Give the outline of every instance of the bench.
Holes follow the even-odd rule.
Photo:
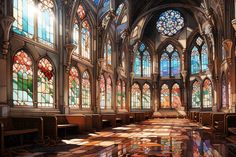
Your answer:
[[[204,126],[206,126],[211,127],[212,125],[212,112],[200,112],[199,115],[199,122]]]
[[[37,138],[35,139],[43,141],[43,135],[44,137],[43,130],[43,119],[40,117],[8,117],[6,118],[0,118],[1,128],[0,129],[1,153],[5,152],[4,151],[4,150],[5,145],[6,147],[7,139],[10,138],[16,137],[14,138],[20,137],[20,145],[24,144],[23,140],[24,140],[23,135],[26,135],[37,134]],[[10,145],[12,146],[18,143],[14,139],[12,144],[12,140]],[[28,138],[31,144],[33,141]]]
[[[116,125],[118,126],[119,124],[119,126],[127,124],[129,124],[129,114],[126,112],[122,113],[117,113],[116,118]]]
[[[212,128],[215,133],[222,134],[226,131],[223,130],[225,130],[224,127],[224,119],[225,113],[212,113]]]
[[[114,114],[102,114],[101,117],[102,122],[102,126],[103,128],[108,127],[116,127],[116,115]]]
[[[230,114],[226,114],[225,117],[225,124],[224,122],[225,126],[225,132],[226,136],[236,135],[236,113],[232,113]]]

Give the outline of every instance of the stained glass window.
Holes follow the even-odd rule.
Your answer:
[[[123,2],[122,4],[119,5],[116,11],[116,16],[120,16],[122,10],[124,6]]]
[[[89,73],[86,71],[85,71],[82,76],[82,108],[90,108],[91,106],[91,89],[90,80]]]
[[[191,53],[191,73],[194,74],[201,72],[200,71],[200,67],[201,69],[200,64],[200,58],[198,48],[195,46],[194,46]]]
[[[75,55],[79,55],[79,28],[77,22],[75,22],[73,29],[73,42],[77,47],[75,51],[74,52]]]
[[[107,81],[106,88],[106,95],[107,97],[106,96],[107,101],[106,102],[106,109],[111,109],[112,107],[112,82],[110,77],[107,77],[109,78],[105,81]]]
[[[121,82],[122,81],[118,80],[117,89],[117,108],[121,108],[122,104],[122,96],[123,98],[122,93],[122,89]]]
[[[38,102],[38,107],[54,107],[54,90],[55,92],[54,84],[54,80],[53,67],[49,60],[45,58],[43,58],[39,61],[38,66]]]
[[[143,53],[142,64],[143,73],[143,77],[150,77],[151,73],[151,59],[148,51],[144,51]]]
[[[90,36],[90,27],[88,21],[84,21],[82,24],[81,35],[81,54],[83,58],[87,59],[91,59],[91,54],[90,56],[91,51],[90,53],[91,50],[90,39],[91,41]]]
[[[79,5],[77,12],[77,14],[79,17],[81,21],[85,18],[86,14],[84,10],[82,5]]]
[[[160,98],[161,102],[161,108],[170,108],[170,91],[168,85],[164,84],[163,84],[161,88],[161,100]]]
[[[136,77],[141,77],[141,55],[139,51],[138,50],[135,54],[134,68],[134,72]]]
[[[79,107],[79,103],[80,91],[80,83],[78,70],[74,67],[72,67],[69,74],[69,106],[72,107]]]
[[[158,32],[159,32],[163,35],[171,36],[174,35],[181,30],[184,26],[184,19],[180,13],[179,11],[172,10],[168,10],[162,13],[161,14],[158,20],[156,25]]]
[[[104,0],[103,5],[103,7],[107,7],[110,6],[110,0]]]
[[[179,56],[177,52],[175,52],[172,54],[171,61],[171,76],[178,76],[180,73],[180,61]]]
[[[100,0],[92,0],[96,7],[97,5],[98,7]]]
[[[136,77],[150,77],[151,75],[151,57],[149,52],[148,51],[146,46],[142,43],[141,43],[138,49],[135,53],[134,68],[134,72]]]
[[[225,74],[223,74],[222,77],[222,95],[221,93],[222,97],[222,108],[227,108],[228,104],[228,85]]]
[[[141,91],[139,85],[136,83],[135,82],[132,86],[132,89],[131,94],[132,92],[131,97],[131,109],[141,109]]]
[[[200,108],[201,106],[201,94],[200,91],[201,93],[200,88],[200,83],[197,81],[195,81],[192,86],[192,108]]]
[[[124,81],[122,83],[122,108],[125,108],[126,106],[126,85]]]
[[[112,52],[111,39],[110,41],[109,36],[107,36],[107,40],[104,45],[104,56],[106,63],[106,64],[111,65],[112,63]]]
[[[33,106],[33,64],[31,58],[22,50],[14,54],[13,61],[13,104],[17,106]]]
[[[23,36],[25,36],[31,38],[33,37],[34,31],[34,9],[35,9],[33,0],[13,0],[13,15],[16,20],[14,21],[13,26],[13,31]]]
[[[38,20],[38,40],[43,43],[48,45],[52,46],[54,42],[54,5],[52,0],[39,0],[39,5],[38,3],[39,11],[37,16]]]
[[[202,63],[202,71],[207,71],[208,69],[208,49],[206,44],[203,44],[201,53],[201,57],[202,61],[201,59]]]
[[[213,102],[212,93],[212,85],[210,80],[208,79],[206,79],[203,84],[203,108],[211,108],[212,106],[212,100]]]
[[[142,108],[145,109],[150,109],[151,107],[151,95],[150,86],[148,84],[144,84],[143,86],[142,99]]]
[[[178,108],[182,106],[181,99],[181,94],[179,85],[176,83],[172,86],[171,95],[171,101],[172,105],[171,103],[172,108]]]
[[[101,109],[105,109],[106,104],[105,106],[106,101],[105,103],[106,100],[105,99],[105,87],[106,89],[105,83],[105,79],[103,75],[101,76],[100,85],[100,107]]]
[[[169,63],[170,65],[169,61],[169,57],[167,53],[163,53],[161,57],[160,64],[160,73],[162,77],[168,77],[170,73],[169,70]]]

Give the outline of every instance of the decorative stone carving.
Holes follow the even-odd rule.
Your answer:
[[[66,44],[65,47],[67,53],[66,66],[65,64],[66,68],[66,70],[68,73],[70,68],[71,62],[71,58],[74,51],[77,47],[75,44],[71,43],[72,44]]]
[[[2,47],[3,51],[3,55],[7,55],[9,46],[9,35],[11,27],[15,19],[15,18],[10,16],[7,16],[3,17],[1,21],[1,25],[3,29],[4,34],[3,39],[3,43]]]

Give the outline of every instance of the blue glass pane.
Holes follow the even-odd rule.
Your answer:
[[[136,77],[141,77],[141,58],[140,53],[138,50],[135,55],[134,66],[134,72]]]
[[[201,57],[202,59],[202,71],[207,71],[208,69],[208,49],[206,44],[205,43],[202,47]]]
[[[104,0],[103,5],[103,7],[108,7],[110,4],[110,0]]]
[[[143,77],[150,77],[151,75],[151,59],[149,53],[150,52],[145,51],[143,54],[142,64],[143,72]]]
[[[160,68],[160,72],[161,76],[165,77],[169,76],[169,58],[167,54],[165,53],[164,53],[161,58],[161,60],[160,65],[161,63]]]
[[[200,60],[198,48],[194,46],[192,50],[191,57],[191,73],[194,74],[201,72],[200,71]]]
[[[180,73],[180,61],[179,56],[177,52],[175,52],[172,54],[171,63],[171,76],[178,76]]]
[[[146,46],[142,43],[139,48],[139,49],[141,52],[144,51],[145,47]]]
[[[99,4],[99,0],[93,0],[94,3],[97,7]]]

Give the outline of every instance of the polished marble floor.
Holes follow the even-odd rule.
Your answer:
[[[12,150],[12,156],[25,156],[29,157],[36,156],[47,156],[54,157],[52,156],[67,157],[170,157],[199,157],[203,156],[208,157],[230,157],[236,156],[233,152],[236,148],[236,146],[227,142],[219,137],[213,135],[206,127],[202,127],[196,123],[193,123],[186,119],[151,119],[137,124],[133,124],[115,128],[111,128],[98,132],[90,133],[86,135],[81,135],[68,139],[63,139],[56,145],[37,145],[25,147],[20,149]]]

